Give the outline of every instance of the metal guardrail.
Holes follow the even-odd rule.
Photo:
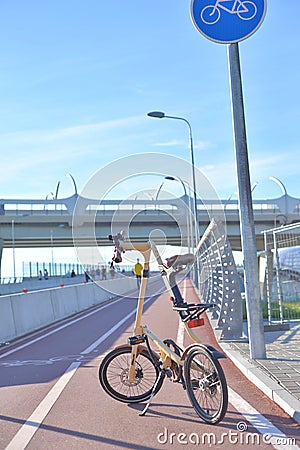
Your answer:
[[[23,281],[23,277],[4,277],[0,279],[0,284],[15,284],[22,283]]]
[[[201,239],[197,249],[199,267],[200,295],[204,302],[215,303],[216,307],[212,310],[211,319],[215,324],[215,329],[219,331],[219,340],[233,340],[240,339],[243,335],[242,310],[242,303],[239,274],[236,267],[231,248],[224,229],[223,225],[219,224],[212,220]]]

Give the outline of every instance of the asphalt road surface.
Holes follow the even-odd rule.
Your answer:
[[[117,448],[146,450],[151,449],[211,448],[226,449],[232,448],[296,449],[300,439],[298,425],[282,410],[244,377],[229,359],[221,360],[229,387],[229,402],[228,411],[222,422],[216,425],[207,425],[196,415],[182,386],[166,379],[162,388],[154,398],[145,418],[138,415],[145,404],[126,405],[111,398],[101,389],[98,378],[98,367],[104,355],[116,346],[125,343],[132,332],[137,300],[132,298],[122,298],[77,315],[0,350],[0,449],[22,450],[27,449],[112,449]],[[183,336],[176,313],[172,311],[172,306],[167,293],[157,294],[161,285],[159,280],[148,291],[142,322],[162,338],[178,339],[188,345],[188,338]],[[207,319],[205,325],[197,329],[202,340],[209,344],[217,346]],[[196,302],[196,296],[189,282],[185,282],[183,288],[188,302]]]

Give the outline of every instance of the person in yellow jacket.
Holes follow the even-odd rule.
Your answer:
[[[143,271],[143,267],[141,263],[140,264],[139,259],[137,259],[137,261],[135,265],[134,266],[134,272],[136,276],[137,282],[137,287],[140,288],[142,272]]]

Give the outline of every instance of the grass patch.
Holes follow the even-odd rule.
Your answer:
[[[283,301],[283,319],[288,320],[293,320],[300,319],[300,301]],[[280,319],[280,315],[279,306],[278,302],[271,302],[271,309],[272,319]],[[262,301],[263,318],[268,320],[268,305],[266,301]],[[243,320],[247,319],[246,302],[243,298],[242,304]]]

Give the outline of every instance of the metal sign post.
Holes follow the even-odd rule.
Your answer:
[[[231,90],[232,110],[235,146],[238,186],[241,239],[244,259],[245,289],[248,324],[248,329],[250,349],[250,357],[254,359],[261,359],[266,357],[262,311],[260,294],[255,230],[252,201],[248,156],[246,132],[240,64],[238,43],[228,45],[230,78],[231,84]]]
[[[250,346],[250,358],[255,359],[262,359],[266,357],[262,311],[260,297],[257,254],[251,191],[244,108],[238,42],[252,35],[259,27],[263,21],[266,11],[266,0],[191,0],[191,14],[193,22],[198,31],[207,38],[215,42],[228,44],[233,123],[236,161],[238,185],[241,237],[244,260],[245,288],[247,309],[249,342]]]

